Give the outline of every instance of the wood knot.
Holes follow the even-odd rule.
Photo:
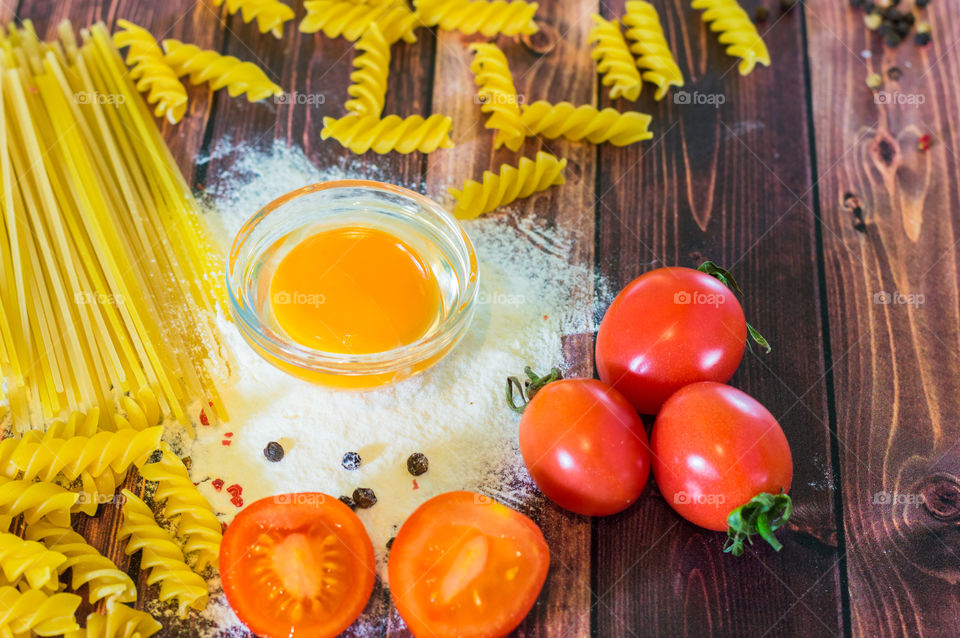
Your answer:
[[[527,49],[536,54],[541,55],[545,55],[551,52],[556,46],[560,38],[556,29],[551,25],[543,22],[537,21],[538,31],[532,34],[526,34],[521,37],[521,42]]]
[[[848,192],[844,194],[843,203],[843,207],[851,212],[853,219],[853,228],[859,232],[866,233],[866,227],[861,204],[859,199],[853,192]]]
[[[872,150],[876,160],[888,167],[893,165],[898,156],[899,150],[896,140],[886,135],[881,135],[875,139]]]
[[[950,477],[942,476],[937,476],[929,479],[921,486],[919,491],[922,496],[922,503],[927,512],[934,518],[941,521],[950,522],[960,520],[960,484]]]

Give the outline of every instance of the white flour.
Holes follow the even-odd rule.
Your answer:
[[[239,483],[245,505],[272,494],[315,490],[336,496],[351,494],[356,487],[373,488],[379,501],[372,508],[357,510],[374,543],[381,577],[385,578],[386,543],[409,514],[426,499],[446,491],[462,489],[484,491],[508,503],[521,501],[532,488],[515,444],[518,417],[506,407],[503,395],[506,375],[520,374],[526,364],[541,372],[562,361],[561,336],[594,331],[594,276],[590,268],[569,265],[573,239],[556,230],[546,231],[539,219],[502,212],[464,224],[477,248],[480,262],[481,286],[477,315],[464,341],[441,363],[419,376],[387,388],[361,393],[331,391],[291,378],[254,355],[228,320],[219,321],[234,360],[235,379],[222,393],[231,420],[225,425],[198,427],[198,436],[187,451],[192,457],[191,475],[226,523],[239,511],[226,487]],[[320,174],[299,151],[280,145],[269,154],[248,154],[232,168],[238,178],[220,180],[234,186],[228,191],[206,193],[222,225],[221,237],[230,238],[251,213],[277,196],[299,186],[345,175]],[[223,631],[237,622],[220,596],[214,597],[205,614],[207,622]],[[406,468],[406,458],[415,451],[429,458],[429,471],[414,480]],[[269,462],[262,452],[269,441],[280,441],[286,453],[281,462]],[[340,465],[347,451],[359,452],[363,463],[351,472]],[[223,488],[216,490],[213,479],[223,480]]]

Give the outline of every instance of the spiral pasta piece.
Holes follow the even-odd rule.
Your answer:
[[[49,595],[41,590],[33,589],[22,592],[11,586],[2,586],[0,590],[0,636],[10,636],[18,638],[31,635],[44,636],[58,636],[77,629],[78,625],[74,615],[81,602],[81,598],[75,594],[59,593]]]
[[[129,490],[122,490],[126,500],[123,509],[123,521],[117,533],[118,540],[128,539],[125,550],[128,556],[141,550],[141,569],[150,571],[146,582],[151,585],[160,583],[159,599],[162,603],[176,598],[180,617],[185,617],[190,607],[202,611],[208,602],[207,583],[186,564],[183,553],[172,535],[157,523],[150,508]]]
[[[486,37],[492,37],[498,34],[510,36],[535,34],[539,29],[534,20],[539,5],[535,2],[494,0],[415,0],[416,13],[426,26],[439,26],[442,30],[457,31],[469,35],[479,32]]]
[[[177,524],[177,535],[185,541],[184,554],[196,553],[197,561],[195,567],[198,571],[217,561],[222,537],[222,525],[212,510],[208,501],[194,485],[184,464],[167,446],[163,444],[161,458],[157,462],[144,465],[141,469],[141,474],[145,480],[157,482],[157,486],[154,498],[156,502],[164,502],[163,511],[166,517],[172,519],[179,517]]]
[[[609,21],[594,13],[593,18],[595,24],[587,37],[594,45],[591,56],[597,63],[597,71],[603,75],[602,85],[610,87],[609,94],[611,99],[623,98],[634,101],[639,97],[641,90],[641,77],[633,56],[625,40],[618,21]]]
[[[130,77],[136,81],[135,85],[138,91],[147,93],[147,102],[156,105],[154,113],[155,117],[164,117],[172,123],[178,123],[185,113],[187,104],[187,93],[185,88],[169,65],[165,62],[162,50],[149,31],[133,23],[121,19],[116,22],[123,30],[115,33],[113,37],[115,45],[119,48],[129,47],[125,62],[130,66]]]
[[[450,193],[458,201],[454,211],[455,216],[462,219],[474,218],[519,199],[528,197],[533,193],[545,190],[552,186],[565,183],[563,172],[567,163],[566,159],[559,159],[553,155],[542,151],[537,153],[535,161],[522,157],[517,167],[506,164],[502,165],[499,173],[484,171],[482,184],[470,179],[466,182],[462,190],[450,189]]]
[[[741,59],[738,68],[740,75],[749,75],[758,63],[768,67],[771,63],[768,49],[749,16],[736,0],[693,0],[691,6],[695,9],[704,9],[702,19],[710,25],[710,31],[719,32],[719,42],[726,45],[726,54]]]
[[[29,525],[45,518],[54,525],[69,526],[71,509],[79,496],[53,483],[0,478],[0,515],[14,517],[23,514],[25,522]]]
[[[59,585],[59,575],[67,559],[64,554],[49,549],[40,543],[29,540],[24,540],[13,533],[0,533],[0,567],[7,582],[12,585],[17,585],[23,579],[31,589],[45,589],[56,592]]]
[[[147,612],[134,609],[126,605],[109,602],[105,614],[99,613],[90,613],[86,619],[86,627],[66,634],[65,638],[148,638],[161,630],[163,625]]]
[[[436,114],[430,116],[426,119],[418,115],[402,118],[396,115],[390,115],[382,119],[375,116],[364,116],[351,114],[339,119],[324,117],[324,127],[321,132],[321,139],[333,138],[354,153],[360,154],[372,150],[380,155],[392,151],[407,153],[417,151],[428,153],[440,148],[451,148],[453,144],[448,135],[453,123],[449,117]]]
[[[132,428],[137,430],[141,430],[160,424],[160,406],[155,394],[147,388],[141,388],[135,399],[129,396],[123,396],[121,402],[126,414],[116,414],[114,418],[118,429]],[[95,428],[90,434],[78,431],[70,435],[91,436],[96,432]],[[59,438],[68,438],[67,434]]]
[[[643,0],[627,0],[626,11],[622,19],[627,39],[632,42],[630,49],[636,57],[636,65],[643,70],[641,74],[643,79],[654,84],[658,87],[654,97],[658,101],[665,96],[671,86],[680,87],[684,85],[683,76],[667,43],[658,13],[652,4]]]
[[[278,39],[282,37],[284,24],[295,17],[293,9],[289,6],[277,0],[213,0],[214,5],[219,7],[226,2],[227,10],[230,15],[240,12],[244,24],[256,19],[260,33],[270,32]]]
[[[392,43],[402,39],[410,43],[416,42],[415,30],[419,24],[417,16],[409,10],[404,0],[392,0],[376,3],[357,2],[353,0],[308,0],[303,3],[307,13],[299,27],[302,33],[315,33],[322,30],[325,35],[332,38],[341,36],[351,41],[357,41],[373,22],[377,24],[387,42]]]
[[[88,584],[89,602],[94,605],[99,601],[105,599],[109,602],[134,602],[137,598],[136,586],[128,574],[122,571],[108,558],[102,555],[79,534],[71,528],[54,525],[45,521],[41,521],[27,527],[24,534],[25,539],[41,543],[49,549],[59,553],[65,557],[65,561],[62,565],[60,571],[71,570],[71,588],[75,590]]]
[[[212,90],[218,90],[226,87],[229,95],[233,98],[245,93],[249,102],[255,102],[271,96],[278,96],[283,94],[281,87],[271,81],[263,70],[253,63],[242,61],[235,57],[221,54],[215,51],[202,49],[192,44],[186,44],[174,39],[165,39],[162,46],[166,53],[165,59],[178,76],[189,75],[191,84],[209,83]]]
[[[356,49],[363,52],[356,56],[353,63],[355,68],[350,77],[352,84],[348,88],[348,94],[352,97],[344,104],[348,112],[360,115],[372,115],[380,117],[384,108],[391,57],[389,45],[377,24],[373,23],[365,32],[356,45]]]
[[[496,45],[491,43],[474,43],[469,47],[475,54],[471,67],[478,88],[477,93],[483,113],[491,113],[484,127],[497,131],[494,141],[495,149],[505,145],[511,150],[517,151],[525,140],[525,131],[520,118],[519,100],[506,57]]]
[[[523,108],[522,119],[529,135],[538,135],[550,139],[563,137],[571,141],[587,141],[594,144],[608,142],[616,146],[624,146],[643,140],[651,139],[653,135],[649,128],[652,119],[650,115],[634,111],[620,112],[612,108],[598,109],[589,105],[576,106],[568,102],[554,104],[544,101],[538,101]]]

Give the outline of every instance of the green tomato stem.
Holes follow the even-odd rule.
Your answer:
[[[553,367],[547,375],[540,376],[533,372],[531,366],[527,366],[523,369],[527,379],[522,381],[516,376],[508,377],[506,383],[506,401],[511,410],[522,414],[529,402],[539,390],[548,384],[562,378],[562,374],[558,367]]]
[[[737,295],[744,296],[743,291],[733,276],[730,272],[707,259],[697,269],[699,271],[714,277],[730,289]],[[768,341],[751,325],[748,322],[746,325],[749,335],[753,341],[764,350],[765,354],[769,354],[772,349]]]
[[[735,556],[743,555],[744,541],[753,544],[752,535],[757,534],[772,546],[775,551],[781,551],[782,545],[773,532],[788,521],[792,513],[793,506],[790,497],[782,492],[776,495],[764,492],[757,495],[747,503],[733,510],[728,517],[728,537],[723,550]]]

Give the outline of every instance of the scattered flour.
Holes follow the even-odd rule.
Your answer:
[[[506,375],[520,373],[526,364],[540,371],[563,362],[562,337],[594,331],[594,291],[598,288],[591,268],[570,265],[574,239],[562,229],[547,229],[540,220],[502,212],[464,224],[478,251],[481,283],[477,313],[467,336],[447,358],[425,373],[390,387],[360,393],[331,391],[290,377],[262,360],[246,346],[233,324],[223,317],[218,322],[233,359],[234,378],[222,393],[231,420],[225,425],[202,427],[187,451],[192,457],[191,474],[220,517],[228,523],[238,510],[225,487],[215,490],[212,479],[242,486],[245,503],[276,494],[316,490],[333,496],[350,495],[356,487],[370,487],[379,500],[371,509],[357,510],[374,543],[381,578],[385,581],[386,544],[406,518],[422,501],[445,491],[467,489],[489,493],[505,503],[522,504],[533,489],[516,447],[517,416],[506,407],[503,395]],[[224,237],[230,238],[251,213],[276,197],[301,185],[345,176],[318,172],[299,150],[280,145],[267,154],[249,154],[233,166],[237,177],[222,182],[236,185],[228,191],[206,193]],[[219,636],[238,623],[219,593],[208,607],[203,623]],[[429,471],[415,480],[405,468],[408,455],[420,451],[429,458]],[[268,462],[262,452],[269,441],[279,441],[287,453],[279,463]],[[343,468],[340,461],[346,451],[358,451],[363,463],[353,472]]]

